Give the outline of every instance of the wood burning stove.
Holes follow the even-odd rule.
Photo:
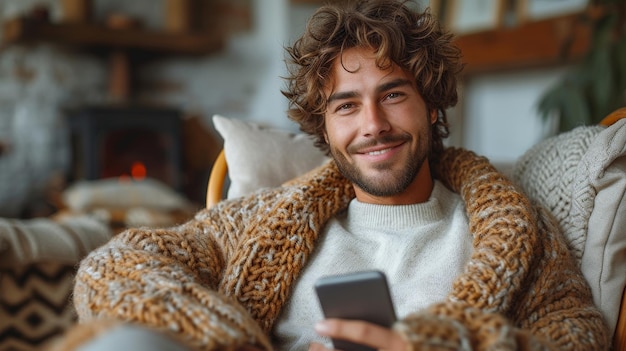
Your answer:
[[[175,109],[160,107],[132,106],[87,106],[72,111],[67,115],[72,136],[73,152],[73,163],[71,179],[77,180],[81,179],[92,180],[116,177],[120,179],[150,177],[158,180],[179,191],[183,189],[182,178],[182,125],[181,112]]]

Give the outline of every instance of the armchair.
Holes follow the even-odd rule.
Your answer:
[[[511,179],[527,193],[532,200],[549,209],[556,217],[592,289],[595,303],[601,310],[614,336],[614,350],[626,350],[626,217],[626,117],[626,107],[609,114],[598,126],[582,126],[571,131],[546,139],[530,149],[515,162],[510,175]],[[208,183],[206,206],[211,207],[224,198],[233,198],[263,187],[276,186],[325,162],[326,157],[312,145],[312,141],[294,133],[263,128],[257,125],[215,115],[213,120],[216,128],[224,139],[224,147],[214,164]],[[261,177],[255,177],[254,167],[260,164],[267,169],[266,154],[278,160],[273,174],[264,173]],[[286,171],[283,165],[293,161],[300,162],[299,166]],[[270,147],[262,146],[264,142],[270,142]],[[251,143],[258,143],[256,147],[251,147]],[[237,177],[243,173],[245,178]],[[275,153],[284,153],[277,157]]]

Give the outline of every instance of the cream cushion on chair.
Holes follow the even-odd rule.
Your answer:
[[[596,305],[600,308],[613,334],[620,309],[620,303],[626,279],[626,119],[622,119],[609,127],[597,126],[586,126],[548,138],[533,147],[517,160],[511,172],[513,180],[534,200],[551,211],[559,223],[584,275],[590,284]],[[279,130],[265,129],[247,122],[215,116],[214,121],[216,128],[224,139],[224,149],[231,179],[229,197],[238,196],[262,187],[276,186],[323,163],[326,159],[307,137]]]
[[[245,195],[262,188],[275,187],[322,164],[328,160],[327,156],[314,146],[313,140],[307,135],[300,133],[294,133],[283,130],[264,127],[255,123],[214,115],[213,120],[214,126],[224,140],[223,148],[226,156],[229,172],[230,184],[228,191],[227,198],[233,198]]]
[[[534,199],[550,210],[554,214],[580,265],[582,271],[591,287],[595,304],[600,308],[613,333],[617,321],[622,294],[626,281],[626,119],[621,119],[609,127],[595,126],[580,127],[545,140],[527,151],[516,163],[512,173],[514,180]]]

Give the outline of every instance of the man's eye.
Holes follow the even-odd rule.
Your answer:
[[[351,109],[354,105],[350,103],[346,103],[338,106],[336,110],[338,111]]]
[[[401,96],[401,93],[395,92],[391,92],[393,93],[389,93],[386,97],[388,99],[392,99],[397,98]]]

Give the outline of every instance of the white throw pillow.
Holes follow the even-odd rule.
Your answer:
[[[64,191],[63,196],[65,202],[72,211],[79,212],[86,212],[100,208],[128,209],[138,207],[165,210],[189,209],[193,206],[185,197],[177,193],[159,180],[148,178],[140,180],[130,180],[125,182],[112,178],[95,180],[85,180],[77,182]]]
[[[594,297],[594,301],[604,313],[611,327],[616,326],[622,295],[626,281],[626,119],[622,119],[598,135],[594,140],[578,167],[578,173],[582,183],[588,182],[596,193],[593,199],[592,210],[588,219],[588,231],[581,263],[582,272],[590,284]],[[578,192],[579,188],[573,192]]]
[[[295,133],[278,129],[264,127],[256,123],[214,115],[213,120],[215,128],[224,140],[224,150],[228,166],[230,182],[227,197],[232,198],[243,196],[261,188],[276,187],[327,162],[328,158],[321,150],[314,146],[313,139],[308,135],[301,133]]]

